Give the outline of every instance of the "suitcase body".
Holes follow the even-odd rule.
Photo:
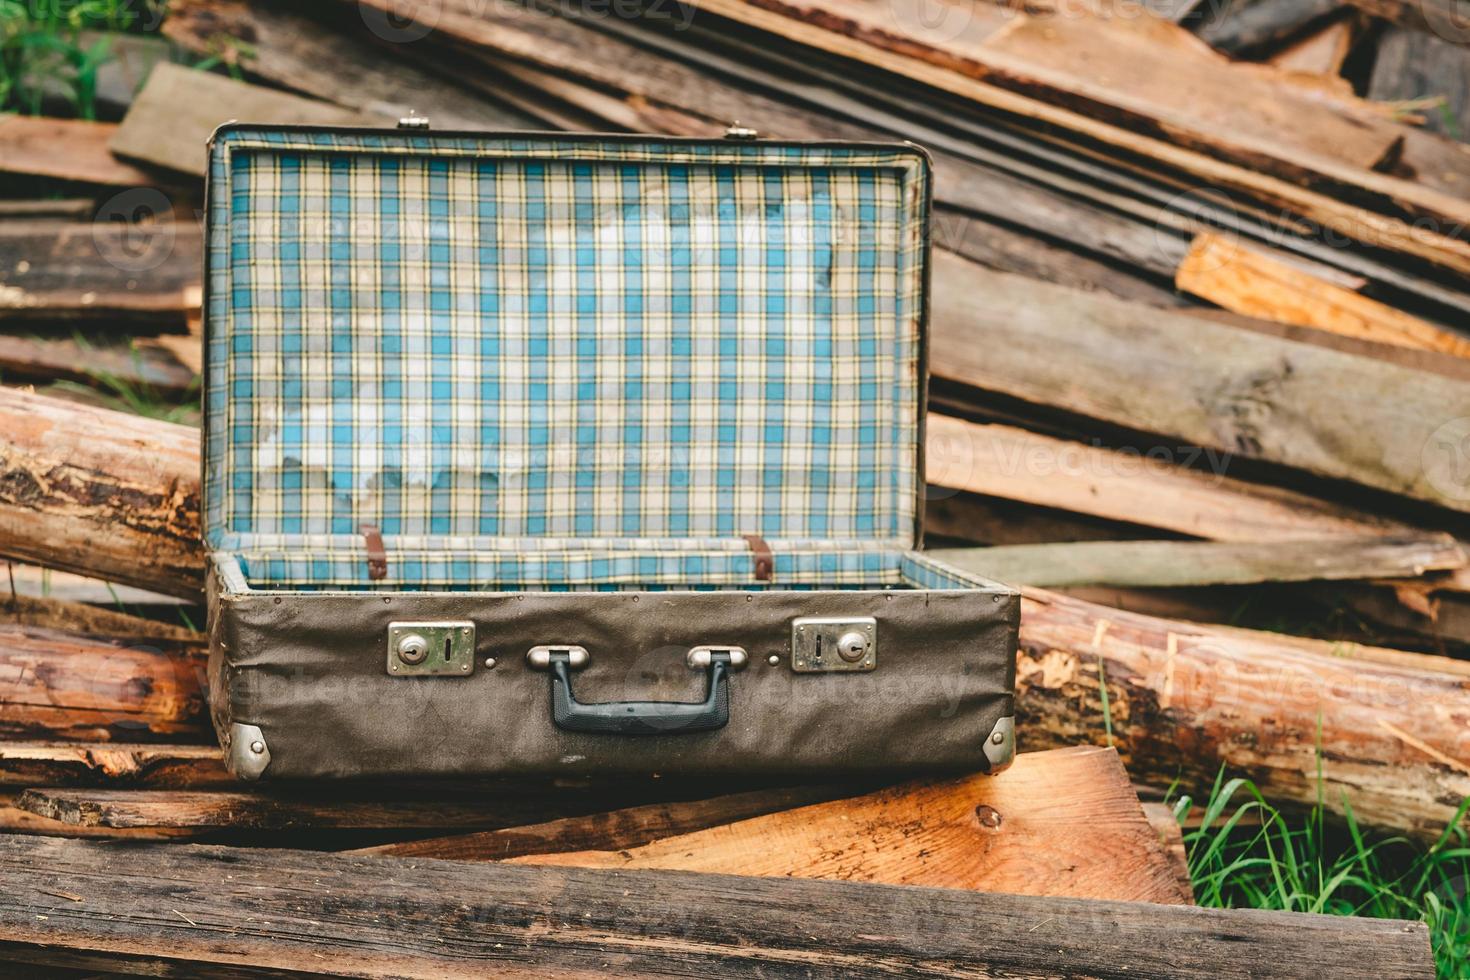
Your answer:
[[[230,769],[240,777],[737,775],[829,776],[1001,769],[1012,760],[1018,592],[928,559],[921,546],[929,164],[914,146],[554,135],[498,135],[229,125],[211,140],[207,219],[204,521],[209,557],[210,705]]]

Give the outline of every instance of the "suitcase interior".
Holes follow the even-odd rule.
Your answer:
[[[211,141],[207,275],[205,526],[219,581],[227,592],[985,588],[991,584],[920,555],[929,161],[910,145],[819,144],[226,126]],[[388,574],[370,576],[364,525],[380,529]],[[758,578],[749,535],[759,535],[772,554],[772,575]]]

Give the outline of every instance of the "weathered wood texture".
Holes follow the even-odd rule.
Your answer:
[[[34,382],[65,380],[96,384],[114,380],[134,388],[150,389],[159,393],[177,397],[195,388],[198,374],[171,353],[153,344],[135,343],[125,347],[114,344],[83,343],[71,338],[46,338],[30,336],[0,335],[0,379],[10,383],[20,380]]]
[[[201,231],[197,223],[162,220],[147,223],[37,221],[0,222],[0,318],[124,321],[145,321],[172,326],[184,326],[187,312],[200,306]],[[140,208],[149,202],[163,207],[163,197],[142,202]]]
[[[593,850],[526,856],[516,862],[621,869],[664,869],[780,877],[823,878],[1026,894],[1190,904],[1191,894],[1180,890],[1175,866],[1144,815],[1124,769],[1112,750],[1083,747],[1020,755],[1012,768],[1002,774],[906,784],[863,796],[787,810],[621,850]]]
[[[200,539],[199,438],[197,430],[122,413],[69,404],[51,398],[0,388],[0,556],[86,574],[196,600],[202,587],[204,560]]]
[[[1327,281],[1230,238],[1215,234],[1198,235],[1176,273],[1177,288],[1240,314],[1329,331],[1356,338],[1470,358],[1470,338]]]
[[[107,145],[118,128],[113,124],[22,115],[0,116],[0,171],[84,183],[128,187],[153,185],[157,181],[149,172],[113,156]]]
[[[1470,384],[1215,323],[998,273],[938,252],[930,369],[943,378],[1134,429],[1165,434],[1185,443],[1285,465],[1466,511],[1470,509],[1470,485],[1455,456],[1430,449],[1470,415]]]
[[[812,10],[769,0],[760,4],[743,0],[704,0],[699,11],[713,18],[723,17],[782,39],[872,66],[1025,121],[1029,125],[1050,127],[1125,153],[1136,154],[1233,195],[1240,194],[1269,209],[1282,209],[1359,241],[1416,256],[1462,273],[1470,273],[1470,245],[1440,231],[1414,227],[1399,214],[1373,210],[1358,203],[1364,195],[1356,194],[1349,200],[1170,142],[1161,135],[1146,134],[965,75],[917,57],[905,30],[881,37],[849,36],[861,32],[861,25],[840,14],[828,18]],[[1357,170],[1351,175],[1370,198],[1393,211],[1405,202],[1403,192],[1420,190],[1405,181]],[[1462,211],[1462,203],[1430,189],[1426,209],[1433,213]],[[442,12],[441,6],[422,4],[421,16]],[[406,16],[413,12],[413,5],[398,3],[393,8]],[[434,23],[458,30],[451,18],[435,18]],[[876,5],[870,5],[880,20],[889,16]],[[1460,219],[1450,217],[1441,227],[1456,227]],[[943,29],[930,18],[929,29]],[[1100,47],[1094,34],[1087,43]]]
[[[239,788],[240,783],[224,769],[219,747],[211,744],[186,745],[152,744],[37,742],[0,741],[0,786],[16,787],[55,786],[142,786],[157,789]]]
[[[931,554],[954,565],[1007,583],[1055,588],[1095,585],[1130,587],[1160,587],[1417,577],[1429,571],[1463,568],[1467,559],[1460,545],[1448,535],[1409,538],[1385,537],[1347,538],[1260,543],[1125,541],[1043,544],[988,548],[934,549]]]
[[[0,736],[23,739],[76,739],[90,741],[142,741],[187,736],[201,741],[210,738],[202,690],[204,655],[203,644],[156,640],[124,641],[30,627],[0,624]]]
[[[351,20],[326,25],[283,7],[235,0],[189,0],[171,5],[161,32],[171,40],[200,55],[228,53],[242,70],[279,85],[362,113],[395,118],[416,114],[429,117],[436,128],[498,131],[529,128],[534,119],[472,92],[441,76],[416,67],[401,57],[386,58],[382,47],[371,45],[364,20],[350,13]]]
[[[574,817],[564,817],[538,824],[446,837],[407,841],[361,849],[355,853],[477,861],[501,860],[525,855],[589,849],[616,849],[639,846],[659,839],[843,796],[846,792],[836,787],[815,786],[751,791],[700,800],[663,802]]]
[[[248,792],[142,789],[81,788],[28,789],[15,803],[19,808],[70,825],[85,827],[138,828],[227,828],[238,830],[357,829],[437,829],[502,827],[554,813],[556,797],[521,795],[520,799],[489,800],[445,799],[423,791],[415,798],[381,798],[378,793],[317,792],[262,788]]]
[[[9,837],[0,839],[0,956],[13,961],[153,972],[250,976],[334,972],[363,977],[457,978],[570,976],[811,978],[848,976],[877,970],[888,976],[1223,978],[1252,976],[1366,978],[1432,976],[1427,929],[1420,923],[1033,897],[859,883],[645,871],[622,872],[175,845],[117,845]]]
[[[169,63],[155,66],[145,86],[109,144],[115,154],[195,176],[204,176],[206,164],[206,145],[214,129],[231,119],[270,124],[359,125],[390,121],[385,112],[366,114]]]
[[[1285,71],[1315,76],[1335,84],[1348,84],[1340,75],[1349,56],[1365,31],[1367,18],[1354,11],[1350,16],[1337,18],[1319,27],[1314,27],[1306,34],[1269,58],[1270,64]]]
[[[1018,728],[1025,749],[1108,740],[1101,691],[1105,682],[1114,741],[1135,781],[1168,783],[1177,778],[1191,788],[1208,787],[1223,764],[1230,772],[1254,778],[1268,799],[1309,804],[1320,800],[1339,813],[1348,805],[1362,822],[1431,837],[1443,830],[1470,789],[1470,680],[1437,657],[1407,655],[1399,666],[1352,658],[1350,649],[1337,657],[1316,654],[1269,634],[1223,629],[1109,609],[1030,587],[1025,590],[1018,669]]]
[[[145,638],[180,641],[199,639],[201,635],[196,631],[180,626],[74,601],[12,593],[0,593],[0,623],[120,638]],[[6,584],[5,575],[0,572],[0,585]]]
[[[933,413],[928,417],[926,467],[928,481],[939,486],[1018,501],[1220,541],[1305,540],[1411,532],[1406,528],[1369,514],[1291,491],[1227,477],[1228,456],[1183,450],[1167,460],[1048,437],[1010,426],[972,423]],[[1181,464],[1187,461],[1206,464],[1204,469],[1193,469]]]

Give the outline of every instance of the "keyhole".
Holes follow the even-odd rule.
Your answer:
[[[452,637],[446,636],[444,640],[444,647],[443,656],[446,663],[450,662],[452,659]]]
[[[814,660],[817,661],[822,661],[823,633],[818,633],[816,637]]]

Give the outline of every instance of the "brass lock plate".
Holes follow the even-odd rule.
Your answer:
[[[792,669],[797,672],[812,673],[839,672],[862,672],[876,670],[877,654],[876,620],[871,617],[802,617],[792,621]]]
[[[415,677],[430,676],[470,676],[474,670],[475,648],[475,626],[469,621],[432,621],[428,622],[394,622],[389,625],[387,637],[387,672],[393,676]]]

